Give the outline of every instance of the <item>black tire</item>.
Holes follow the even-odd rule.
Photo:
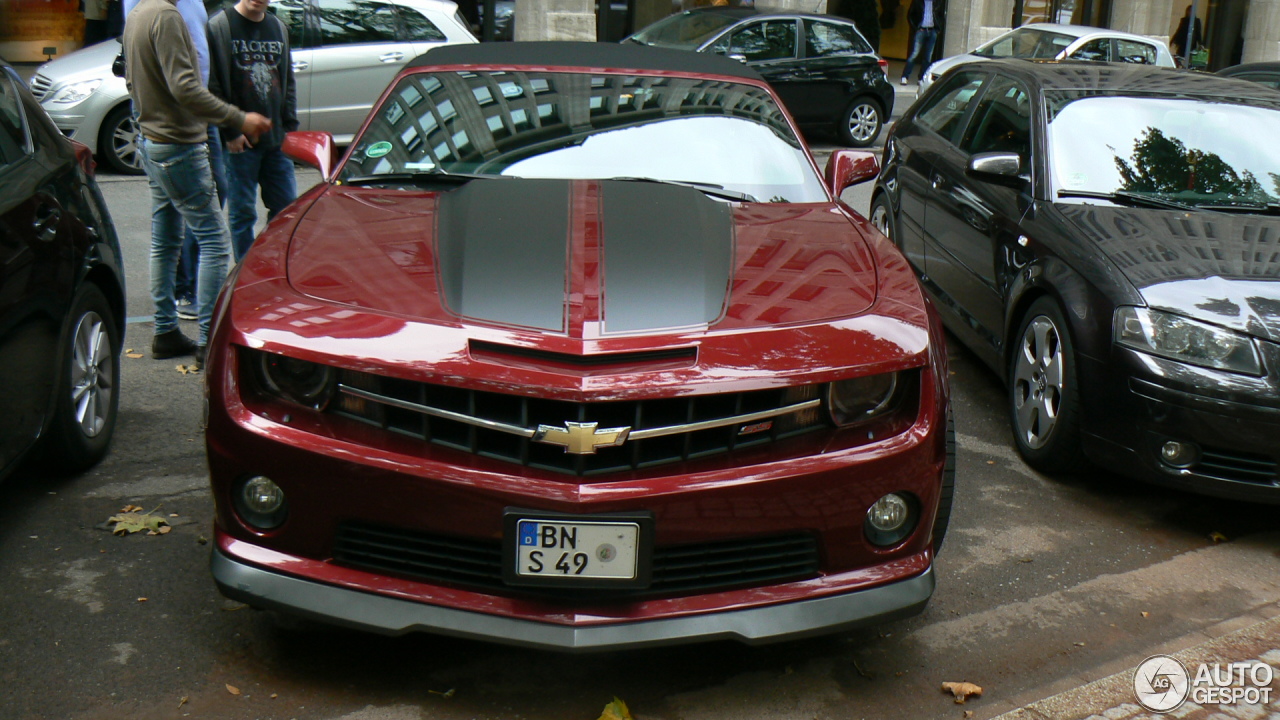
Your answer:
[[[78,472],[93,466],[106,455],[115,427],[118,414],[121,340],[114,313],[101,290],[91,283],[85,283],[77,290],[63,343],[54,413],[44,455],[55,468],[69,472]]]
[[[1024,316],[1017,333],[1012,339],[1006,380],[1011,424],[1019,453],[1030,466],[1044,473],[1070,473],[1080,470],[1085,464],[1081,450],[1079,422],[1080,410],[1074,345],[1063,312],[1052,298],[1045,296],[1035,301]]]
[[[900,248],[896,235],[896,220],[886,192],[882,192],[874,198],[871,206],[869,219],[873,226]]]
[[[131,114],[131,103],[125,102],[112,110],[106,117],[100,130],[99,137],[98,152],[104,163],[116,172],[129,175],[140,175],[144,172],[137,142],[139,129]]]
[[[937,512],[932,529],[933,546],[935,558],[940,550],[946,535],[952,510],[955,482],[957,449],[952,411],[948,408],[946,418],[946,456]]]
[[[860,97],[854,99],[842,114],[838,130],[842,144],[853,147],[867,147],[872,145],[878,137],[883,127],[884,113],[880,103],[869,97]]]

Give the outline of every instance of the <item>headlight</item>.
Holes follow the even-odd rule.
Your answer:
[[[81,102],[96,90],[102,82],[101,78],[66,85],[50,98],[46,100],[44,104],[57,105],[71,105]]]
[[[1252,339],[1245,335],[1178,315],[1142,307],[1121,306],[1115,313],[1114,334],[1118,344],[1144,352],[1196,365],[1257,376],[1262,374],[1259,356]]]
[[[886,373],[830,383],[827,406],[833,422],[839,426],[850,425],[876,416],[889,409],[899,383],[899,373]]]
[[[285,400],[316,409],[323,409],[333,396],[336,385],[334,371],[331,367],[295,358],[262,352],[254,352],[250,364],[262,390]]]

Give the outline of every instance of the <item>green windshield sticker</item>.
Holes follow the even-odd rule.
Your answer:
[[[392,148],[391,142],[381,141],[370,146],[365,152],[366,157],[371,158],[376,158],[384,156],[391,152]]]

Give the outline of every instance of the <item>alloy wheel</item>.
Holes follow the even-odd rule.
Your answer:
[[[107,426],[113,391],[113,365],[114,361],[109,334],[103,319],[95,312],[90,311],[81,317],[76,327],[72,349],[71,368],[71,403],[76,422],[86,437],[96,437]]]
[[[880,125],[879,110],[870,103],[862,102],[850,111],[848,120],[850,137],[859,144],[868,144],[873,141],[879,131]]]
[[[1065,381],[1062,344],[1058,329],[1048,317],[1038,316],[1028,324],[1021,338],[1013,369],[1013,399],[1017,431],[1027,446],[1036,449],[1044,447],[1058,422],[1063,401]]]
[[[142,170],[142,162],[138,151],[137,140],[139,129],[137,123],[131,115],[126,114],[123,120],[113,128],[111,138],[112,148],[118,158],[126,165],[136,170]]]

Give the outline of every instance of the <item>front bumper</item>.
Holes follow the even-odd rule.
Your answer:
[[[1191,369],[1178,363],[1119,348],[1112,364],[1088,362],[1082,370],[1100,381],[1090,382],[1082,375],[1081,387],[1107,388],[1102,392],[1093,392],[1086,412],[1097,421],[1085,423],[1088,454],[1094,462],[1146,481],[1218,497],[1280,504],[1280,396],[1273,377],[1250,378],[1204,369]],[[1186,467],[1175,467],[1161,459],[1160,448],[1167,441],[1188,443],[1199,449],[1195,462]],[[1267,364],[1276,368],[1275,357]]]
[[[767,606],[677,617],[581,626],[553,624],[442,607],[325,584],[256,567],[215,549],[211,561],[212,573],[223,595],[263,609],[279,609],[336,624],[388,635],[420,631],[519,646],[566,651],[614,650],[724,639],[756,644],[788,640],[886,622],[920,613],[936,587],[931,565],[917,576],[890,584],[848,593]]]

